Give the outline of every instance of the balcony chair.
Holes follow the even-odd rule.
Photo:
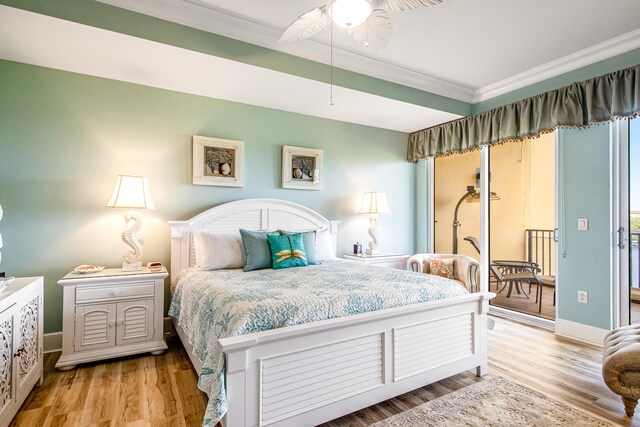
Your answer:
[[[540,274],[541,270],[535,262],[507,260],[493,260],[490,265],[490,270],[491,276],[489,286],[489,291],[491,287],[491,283],[496,283],[498,288],[497,293],[501,292],[508,286],[507,296],[509,299],[515,284],[515,289],[518,294],[522,293],[529,299],[529,295],[522,289],[522,283],[529,284],[529,294],[531,293],[531,287],[536,286],[536,301],[541,314],[542,298],[542,288],[547,287],[553,289],[553,303],[554,307],[556,303],[555,280],[555,276],[549,276]],[[480,248],[479,241],[474,237],[468,236],[463,239],[467,241],[480,253]],[[502,288],[498,287],[502,284]]]
[[[479,263],[474,259],[465,255],[451,254],[422,253],[411,256],[407,261],[407,269],[416,272],[430,274],[430,259],[442,259],[453,258],[453,273],[454,279],[472,293],[479,291],[477,278],[479,269]]]

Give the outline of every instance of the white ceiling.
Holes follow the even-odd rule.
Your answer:
[[[343,29],[334,29],[334,65],[468,102],[478,102],[640,47],[640,0],[445,0],[443,4],[417,10],[391,13],[394,34],[389,45],[380,53],[358,46]],[[298,15],[323,4],[323,0],[285,0],[271,1],[239,0],[98,0],[104,2],[325,63],[330,61],[330,39],[328,29],[306,41],[281,44],[276,41],[282,32]]]
[[[338,47],[438,78],[477,89],[640,28],[640,0],[447,0],[439,5],[412,11],[391,13],[394,35],[389,44],[381,53],[361,48],[343,29],[334,28],[334,44]],[[284,30],[298,15],[323,4],[323,0],[289,0],[267,1],[243,0],[190,0],[267,26]],[[315,38],[324,43],[329,44],[329,31],[324,31]]]
[[[440,5],[419,10],[391,14],[395,32],[389,45],[379,53],[359,46],[342,30],[334,30],[334,65],[343,68],[467,102],[478,102],[640,47],[640,0],[449,0]],[[320,82],[75,23],[0,5],[0,58],[80,73],[310,115],[406,132],[410,132],[458,118],[454,114],[335,86],[335,105],[328,106],[329,85]],[[329,31],[302,42],[280,44],[276,40],[287,25],[305,11],[322,4],[320,0],[98,0],[103,2],[321,62],[329,63]]]

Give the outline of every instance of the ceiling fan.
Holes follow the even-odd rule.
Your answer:
[[[373,49],[380,50],[387,45],[393,33],[389,12],[396,12],[416,9],[439,4],[446,0],[330,0],[327,4],[313,9],[297,18],[284,32],[280,38],[279,42],[291,42],[306,39],[325,29],[332,21],[337,25],[347,29],[349,33],[359,44]]]

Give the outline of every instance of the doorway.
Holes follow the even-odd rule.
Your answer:
[[[489,162],[482,168],[481,150],[438,157],[433,160],[433,252],[441,254],[459,254],[475,258],[489,273],[489,290],[496,293],[497,297],[491,301],[492,311],[501,310],[501,314],[512,317],[524,314],[545,322],[554,321],[556,316],[555,280],[556,260],[555,223],[556,207],[555,157],[556,149],[555,133],[549,133],[540,137],[485,148]],[[488,198],[489,210],[488,256],[485,264],[481,264],[481,232],[483,225],[480,181],[481,169],[490,171]],[[501,273],[508,275],[515,272],[523,274],[518,280],[501,280]],[[509,267],[499,266],[506,261]]]
[[[527,139],[490,147],[490,188],[492,200],[489,204],[491,277],[489,286],[497,296],[489,303],[494,306],[554,321],[556,317],[556,244],[554,236],[556,208],[555,149],[555,133],[547,133],[537,138]]]

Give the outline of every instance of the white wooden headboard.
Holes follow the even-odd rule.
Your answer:
[[[242,228],[253,231],[285,229],[291,231],[307,231],[322,228],[328,228],[333,238],[334,248],[337,248],[337,232],[339,221],[330,221],[318,213],[299,204],[283,200],[257,198],[231,202],[217,206],[205,211],[186,221],[169,221],[171,232],[171,282],[175,280],[183,270],[195,264],[195,259],[192,242],[192,233],[196,231],[226,232],[236,231]]]

